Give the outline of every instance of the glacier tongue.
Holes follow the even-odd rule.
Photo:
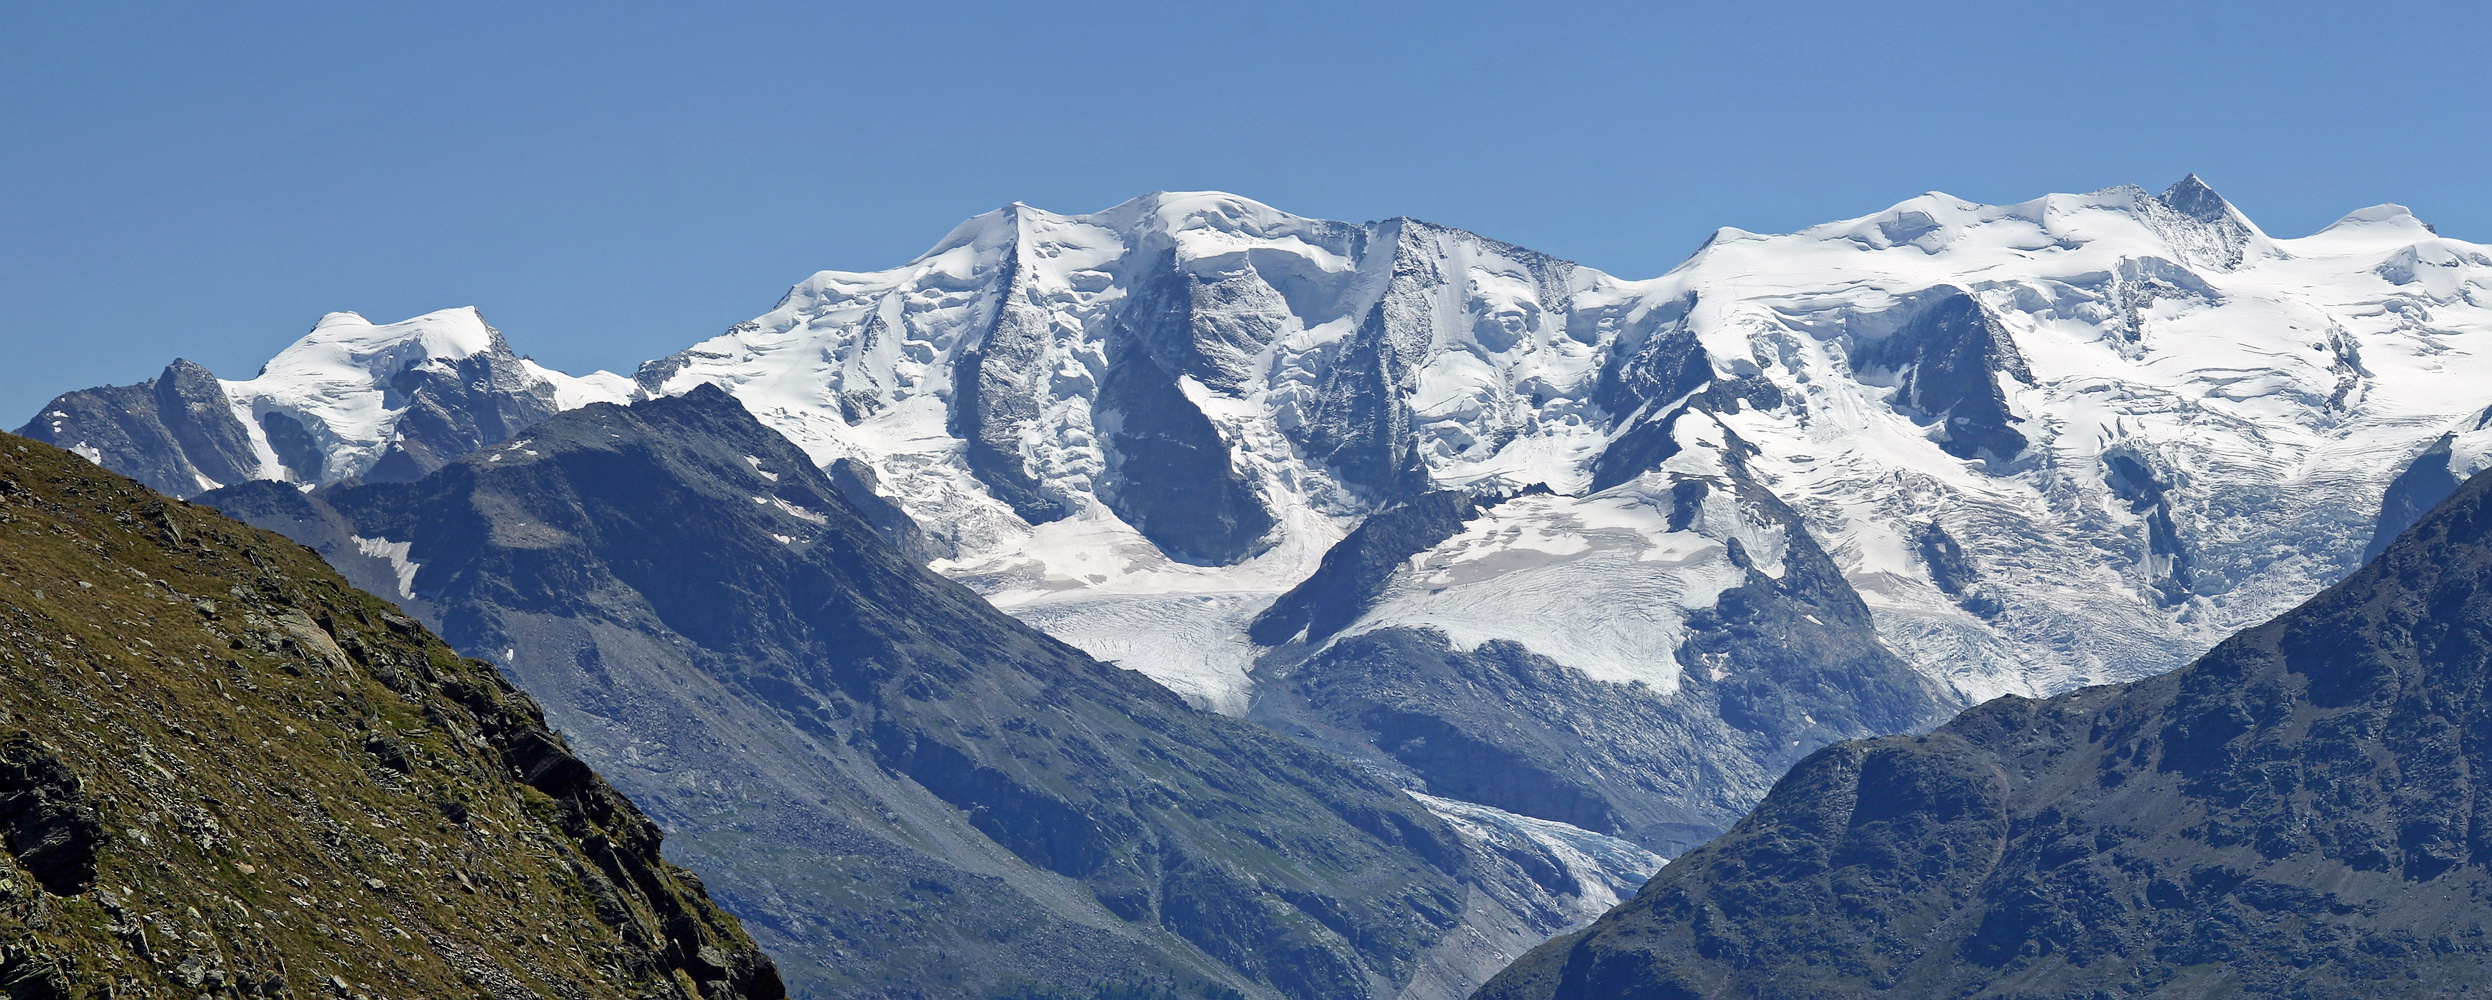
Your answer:
[[[1472,803],[1417,794],[1418,800],[1471,838],[1497,849],[1542,851],[1585,890],[1571,899],[1570,921],[1589,921],[1631,896],[1669,861],[1630,842],[1552,821],[1537,819]]]

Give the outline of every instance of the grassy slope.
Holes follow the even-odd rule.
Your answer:
[[[349,587],[313,554],[279,537],[163,497],[55,448],[0,434],[0,835],[0,993],[11,997],[136,996],[777,997],[778,977],[731,917],[711,906],[695,878],[657,860],[658,830],[567,751],[533,704],[485,664],[462,659],[391,605]]]

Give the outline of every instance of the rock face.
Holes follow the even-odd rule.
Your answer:
[[[2492,837],[2483,821],[2492,793],[2479,784],[2492,759],[2481,733],[2492,706],[2492,478],[2477,476],[2351,577],[2280,618],[2234,637],[2182,671],[2144,681],[2078,690],[2049,700],[1998,698],[1928,735],[1841,743],[1800,762],[1729,835],[1676,861],[1627,904],[1587,929],[1539,948],[1481,989],[1484,1000],[1544,998],[1953,996],[1957,997],[2242,996],[2359,997],[2461,995],[2492,977]]]
[[[46,891],[55,895],[73,896],[85,892],[95,881],[98,852],[105,839],[105,831],[79,780],[57,757],[30,736],[21,735],[0,746],[0,827],[7,850]]]
[[[1094,996],[1101,990],[1313,998],[1461,996],[1540,935],[1568,927],[1644,873],[1604,867],[1573,847],[1522,837],[1469,839],[1379,777],[1250,724],[1195,710],[1141,674],[1105,666],[993,609],[970,591],[914,565],[844,499],[840,484],[719,389],[566,413],[413,483],[344,485],[311,492],[265,483],[208,494],[202,501],[301,538],[378,586],[395,588],[460,647],[489,653],[544,702],[590,761],[646,804],[808,996]]]
[[[57,398],[18,432],[22,435],[78,450],[85,456],[171,496],[184,496],[253,478],[260,464],[248,434],[219,382],[201,366],[178,358],[154,380],[130,386],[108,386],[68,393]]]
[[[0,729],[0,994],[15,998],[376,995],[777,1000],[786,995],[772,964],[692,876],[661,859],[659,830],[547,729],[538,708],[486,664],[462,659],[388,604],[353,589],[311,554],[279,537],[174,501],[48,445],[0,435]]]
[[[1849,356],[1856,376],[1896,384],[1891,405],[1920,424],[1934,426],[1934,439],[1943,452],[1960,459],[2010,463],[2023,453],[2029,441],[2011,427],[2022,420],[2012,413],[2002,385],[2002,376],[2029,386],[2036,380],[2001,322],[1970,295],[1955,287],[1942,287],[1917,298],[1929,300],[1908,305],[1911,316],[1882,338],[1857,340]]]

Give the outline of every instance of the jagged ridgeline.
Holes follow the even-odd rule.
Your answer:
[[[1927,735],[1838,743],[1800,762],[1730,834],[1680,859],[1591,928],[1539,947],[1480,990],[1479,1000],[1906,997],[2442,997],[2484,995],[2492,964],[2492,739],[2492,480],[2479,474],[2353,576],[2278,619],[2235,636],[2184,670],[2139,682],[2082,689],[2046,701],[2003,696]]]
[[[165,497],[52,446],[0,434],[0,847],[0,995],[18,1000],[121,997],[651,998],[773,1000],[786,995],[773,965],[691,875],[660,860],[658,827],[570,752],[533,703],[486,664],[460,658],[419,624],[345,582],[311,553],[280,537]]]

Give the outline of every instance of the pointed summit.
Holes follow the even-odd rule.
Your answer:
[[[2213,223],[2222,221],[2235,212],[2231,204],[2193,172],[2171,186],[2159,198],[2166,206],[2183,215],[2201,222]]]
[[[2279,251],[2252,222],[2193,172],[2152,200],[2141,199],[2140,207],[2147,210],[2141,219],[2162,236],[2179,258],[2194,267],[2227,272],[2259,258],[2281,255]]]

